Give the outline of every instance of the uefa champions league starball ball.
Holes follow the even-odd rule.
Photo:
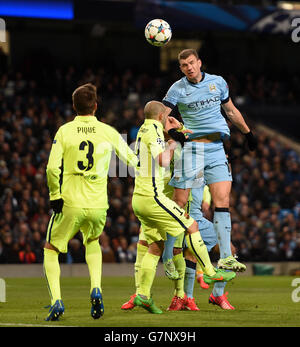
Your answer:
[[[153,19],[146,25],[145,30],[145,36],[147,41],[152,45],[160,47],[166,45],[170,40],[172,36],[172,31],[170,25],[165,21],[161,19]]]

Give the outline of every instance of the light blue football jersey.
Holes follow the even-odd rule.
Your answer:
[[[172,109],[177,105],[185,126],[188,129],[192,130],[194,134],[190,134],[189,137],[191,139],[217,132],[221,133],[222,137],[231,135],[226,121],[221,112],[221,104],[229,101],[229,90],[226,81],[220,76],[209,74],[202,71],[202,80],[198,83],[192,83],[185,77],[182,78],[174,83],[169,89],[163,100],[164,104]]]

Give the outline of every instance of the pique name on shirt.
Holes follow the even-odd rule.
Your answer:
[[[80,134],[85,134],[96,133],[96,127],[77,127],[77,132],[78,134],[82,133]]]

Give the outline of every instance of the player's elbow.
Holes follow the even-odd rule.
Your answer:
[[[166,160],[159,162],[159,164],[160,166],[165,168],[169,167],[170,163],[170,161],[167,161]]]
[[[139,161],[138,160],[137,156],[135,154],[133,157],[132,156],[128,162],[128,165],[132,167],[137,167]]]
[[[234,118],[235,114],[235,110],[232,108],[225,110],[225,112],[228,118],[230,119]]]
[[[55,166],[48,164],[46,168],[46,172],[47,174],[50,173],[48,174],[55,172],[57,169]]]
[[[48,164],[46,168],[46,176],[49,178],[59,177],[61,170],[57,166],[53,166]]]

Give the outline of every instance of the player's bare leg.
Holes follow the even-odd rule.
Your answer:
[[[180,207],[184,209],[188,201],[189,196],[190,192],[190,189],[186,189],[176,188],[174,190],[173,199]]]

